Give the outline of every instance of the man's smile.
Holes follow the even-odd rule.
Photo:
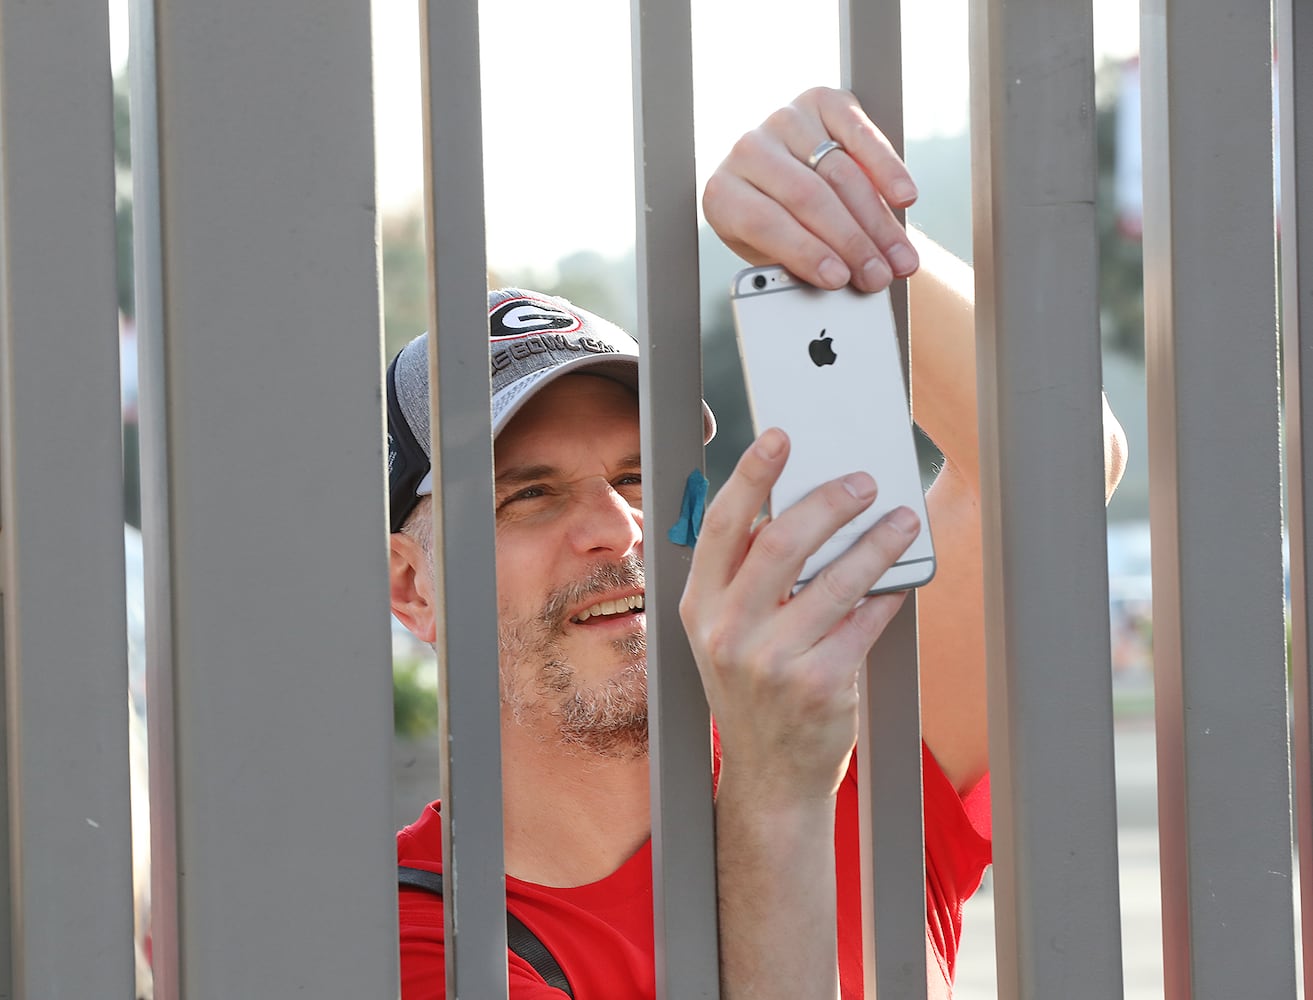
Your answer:
[[[610,598],[594,603],[572,615],[568,620],[573,624],[582,624],[591,620],[598,624],[603,620],[613,620],[628,619],[644,612],[645,598],[644,593],[634,593]]]

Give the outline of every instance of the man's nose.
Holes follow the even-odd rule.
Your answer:
[[[642,511],[606,482],[601,480],[580,489],[575,498],[571,536],[575,548],[583,554],[613,554],[617,557],[627,555],[642,543]]]

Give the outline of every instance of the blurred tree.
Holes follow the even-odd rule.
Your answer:
[[[425,243],[425,223],[422,207],[415,205],[404,210],[383,214],[380,223],[382,251],[382,294],[384,321],[385,360],[389,360],[411,340],[429,328],[429,274]],[[493,271],[488,273],[490,288],[513,284],[513,280],[505,280]],[[525,282],[531,287],[543,287],[532,282]]]
[[[439,723],[439,707],[431,663],[423,660],[404,658],[394,659],[393,668],[394,730],[395,736],[408,740],[418,740],[435,733]]]
[[[1118,225],[1115,192],[1115,167],[1117,155],[1117,97],[1122,78],[1122,62],[1108,60],[1100,64],[1096,74],[1096,107],[1097,181],[1096,204],[1100,273],[1099,284],[1100,324],[1104,342],[1107,347],[1141,361],[1144,355],[1143,258],[1141,240],[1124,233]]]
[[[122,366],[121,383],[124,391],[122,441],[123,447],[124,515],[127,523],[139,528],[141,524],[139,445],[136,404],[135,354],[125,353],[135,350],[135,337],[125,337],[124,328],[130,328],[135,314],[130,113],[129,82],[126,74],[119,74],[112,81],[113,141],[115,189],[116,293],[120,323],[119,336]]]
[[[113,79],[113,124],[116,203],[115,208],[116,222],[117,288],[119,311],[129,319],[135,315],[134,296],[132,193],[129,83],[126,74],[120,74]]]
[[[383,216],[381,223],[382,263],[382,289],[384,324],[385,358],[388,362],[408,342],[428,328],[428,269],[424,239],[424,221],[420,209],[416,207],[407,211]]]
[[[531,274],[520,274],[512,284],[518,284],[559,295],[615,323],[630,332],[634,332],[634,280],[626,281],[624,267],[621,261],[609,259],[594,251],[584,250],[575,252],[559,260],[556,266],[557,276],[555,281],[544,281]]]

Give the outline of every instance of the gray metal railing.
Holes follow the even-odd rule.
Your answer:
[[[506,990],[504,864],[502,854],[501,754],[498,673],[487,666],[497,661],[496,588],[493,548],[492,442],[487,349],[483,338],[467,335],[487,324],[478,29],[476,4],[429,1],[421,6],[429,260],[433,269],[430,318],[436,349],[429,354],[433,423],[434,520],[436,593],[444,621],[461,625],[438,629],[440,731],[446,743],[441,768],[444,820],[442,827],[445,891],[446,990],[450,997],[503,996]],[[460,150],[464,155],[440,155],[445,149]]]
[[[369,9],[350,0],[272,5],[242,0],[221,7],[183,1],[136,5],[134,156],[145,543],[152,755],[154,954],[157,997],[387,996],[397,992],[395,852],[390,819],[391,723],[383,455]],[[55,988],[49,996],[107,995]]]
[[[996,918],[1000,995],[1020,998],[1121,996],[1110,657],[1101,427],[1092,21],[1088,2],[978,2],[972,13],[973,174],[986,610],[988,649]]]
[[[689,5],[637,0],[631,3],[638,281],[638,338],[641,346],[640,413],[645,523],[657,528],[646,532],[643,549],[648,627],[652,842],[657,989],[662,997],[712,998],[718,996],[714,834],[708,713],[694,659],[676,611],[690,562],[690,550],[674,544],[660,527],[678,523],[688,473],[703,466],[702,439],[696,188],[694,171],[692,43]]]
[[[129,782],[125,717],[127,669],[116,321],[112,136],[107,10],[104,3],[76,3],[45,6],[7,5],[0,13],[0,186],[0,527],[0,589],[3,593],[5,794],[0,932],[3,989],[12,997],[126,995],[132,987]]]
[[[1300,245],[1313,246],[1313,195],[1310,191],[1313,158],[1313,66],[1308,57],[1313,21],[1307,4],[1281,3],[1277,11],[1277,49],[1279,60],[1279,122],[1282,324],[1285,399],[1286,471],[1290,566],[1290,670],[1293,693],[1293,759],[1295,818],[1299,864],[1303,943],[1301,979],[1305,996],[1313,994],[1313,827],[1313,686],[1310,682],[1309,611],[1313,590],[1309,585],[1309,505],[1313,500],[1313,461],[1306,451],[1313,442],[1312,364],[1308,363],[1309,337],[1301,337],[1313,315],[1313,254],[1299,255]]]
[[[1153,535],[1156,697],[1165,984],[1168,996],[1293,996],[1294,984],[1288,717],[1282,615],[1280,467],[1275,323],[1275,241],[1272,223],[1271,24],[1268,11],[1213,2],[1188,14],[1168,3],[1148,3],[1142,21],[1145,157],[1145,306]],[[1204,121],[1226,124],[1202,133]]]
[[[346,0],[137,0],[132,6],[135,269],[140,351],[144,525],[149,613],[155,996],[394,996],[397,992],[377,246],[368,7]],[[1296,994],[1292,841],[1301,851],[1305,989],[1313,989],[1313,751],[1308,653],[1309,338],[1300,339],[1313,281],[1299,255],[1313,197],[1306,194],[1312,105],[1306,3],[1279,0],[1285,470],[1289,489],[1292,710],[1282,632],[1276,257],[1271,190],[1271,13],[1266,6],[1144,0],[1145,272],[1166,997],[1290,997]],[[980,385],[1000,997],[1105,999],[1121,993],[1099,382],[1091,13],[1087,0],[973,4],[973,135]],[[133,987],[109,42],[104,3],[0,0],[0,634],[4,637],[0,997],[128,996]],[[485,320],[477,3],[426,1],[419,34],[425,56],[449,995],[484,999],[506,994]],[[686,474],[702,464],[689,6],[637,0],[633,7],[644,497],[650,525],[675,521]],[[676,611],[688,552],[654,532],[647,549],[658,985],[665,998],[717,996],[714,850],[706,708]],[[915,610],[911,601],[875,652],[863,696],[864,914],[868,995],[925,996]],[[896,4],[844,4],[843,76],[895,142],[901,138],[900,37]]]
[[[858,768],[862,856],[862,916],[864,935],[863,970],[867,994],[913,998],[926,997],[927,981],[924,940],[925,855],[921,785],[920,682],[917,640],[917,596],[911,594],[876,644],[860,677]],[[841,7],[841,82],[856,94],[898,151],[904,148],[901,15],[897,5],[849,2]],[[891,292],[907,383],[911,387],[907,283],[895,282]]]

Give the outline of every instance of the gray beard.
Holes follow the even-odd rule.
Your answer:
[[[569,611],[590,597],[618,588],[644,586],[643,567],[639,558],[631,555],[620,562],[600,565],[585,578],[552,593],[536,617],[519,619],[503,617],[499,623],[501,701],[518,725],[530,725],[546,722],[555,730],[557,743],[571,752],[603,758],[629,760],[647,757],[648,744],[646,636],[640,629],[613,641],[612,647],[628,663],[618,674],[594,685],[582,685],[573,666],[565,659],[561,645]]]

